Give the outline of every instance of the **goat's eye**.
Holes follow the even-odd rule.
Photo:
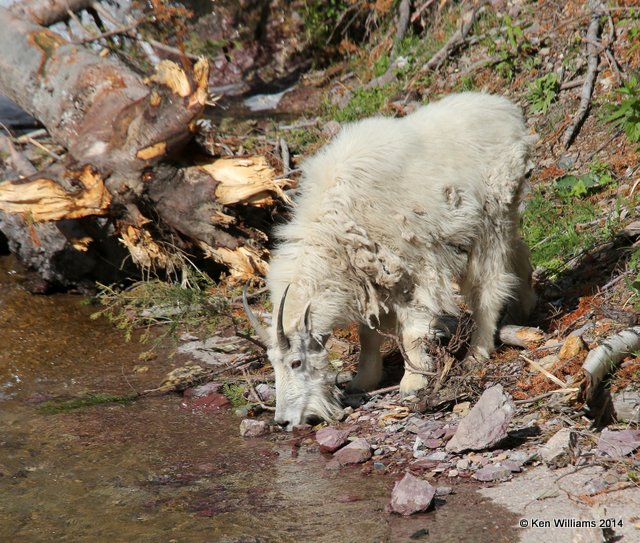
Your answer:
[[[297,360],[297,359],[293,361],[292,360],[291,365],[292,369],[296,369],[300,367],[302,364],[301,360]]]

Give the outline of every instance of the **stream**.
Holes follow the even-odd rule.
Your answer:
[[[470,485],[456,485],[454,493],[439,501],[434,512],[403,519],[383,512],[396,478],[385,474],[362,475],[360,468],[344,468],[338,472],[325,469],[326,457],[303,446],[296,457],[290,444],[270,438],[246,439],[239,436],[239,419],[229,409],[197,414],[183,406],[180,394],[150,397],[129,403],[111,403],[46,415],[39,407],[49,399],[67,399],[93,393],[123,394],[156,386],[168,371],[185,363],[168,349],[150,362],[141,362],[137,356],[146,348],[137,342],[126,343],[121,333],[105,320],[90,320],[93,309],[79,296],[64,294],[41,296],[29,294],[23,285],[30,277],[11,256],[0,257],[0,540],[15,543],[50,542],[319,542],[466,541],[475,543],[516,540],[513,515],[483,499]]]

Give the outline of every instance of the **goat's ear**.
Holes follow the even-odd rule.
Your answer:
[[[309,334],[309,342],[308,347],[311,352],[319,352],[323,350],[330,336],[330,334],[319,335]]]

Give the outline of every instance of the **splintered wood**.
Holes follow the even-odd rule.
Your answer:
[[[216,201],[224,205],[243,203],[259,207],[273,205],[274,201],[274,195],[283,201],[290,202],[283,190],[292,186],[292,181],[288,179],[275,179],[274,171],[269,167],[265,158],[261,156],[243,158],[221,158],[210,164],[198,166],[218,182],[215,192]]]
[[[65,180],[68,187],[63,187],[60,183],[43,173],[29,179],[12,181],[5,181],[0,183],[0,211],[8,213],[18,213],[26,215],[36,222],[52,221],[66,219],[75,219],[92,215],[106,215],[111,201],[111,196],[107,190],[100,174],[88,165],[78,171],[65,171]]]

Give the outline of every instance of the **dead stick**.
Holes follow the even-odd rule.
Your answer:
[[[484,10],[483,6],[472,9],[463,16],[461,27],[454,33],[444,46],[425,63],[419,71],[423,73],[439,67],[447,58],[465,43],[466,38],[469,33],[479,14]]]
[[[528,399],[518,400],[514,400],[514,404],[521,405],[533,403],[545,398],[556,394],[561,393],[567,394],[579,391],[579,388],[562,388],[540,394],[534,397]]]
[[[567,383],[566,383],[554,375],[543,367],[537,362],[521,354],[521,358],[531,365],[535,370],[541,373],[556,384],[564,389],[568,387]]]
[[[563,137],[563,144],[565,148],[569,148],[586,117],[589,109],[597,72],[599,60],[600,45],[598,40],[598,36],[600,29],[600,17],[602,14],[602,6],[598,0],[589,0],[589,5],[592,12],[591,19],[587,33],[587,42],[588,64],[586,77],[582,88],[580,104],[577,112],[573,120],[566,130]]]

